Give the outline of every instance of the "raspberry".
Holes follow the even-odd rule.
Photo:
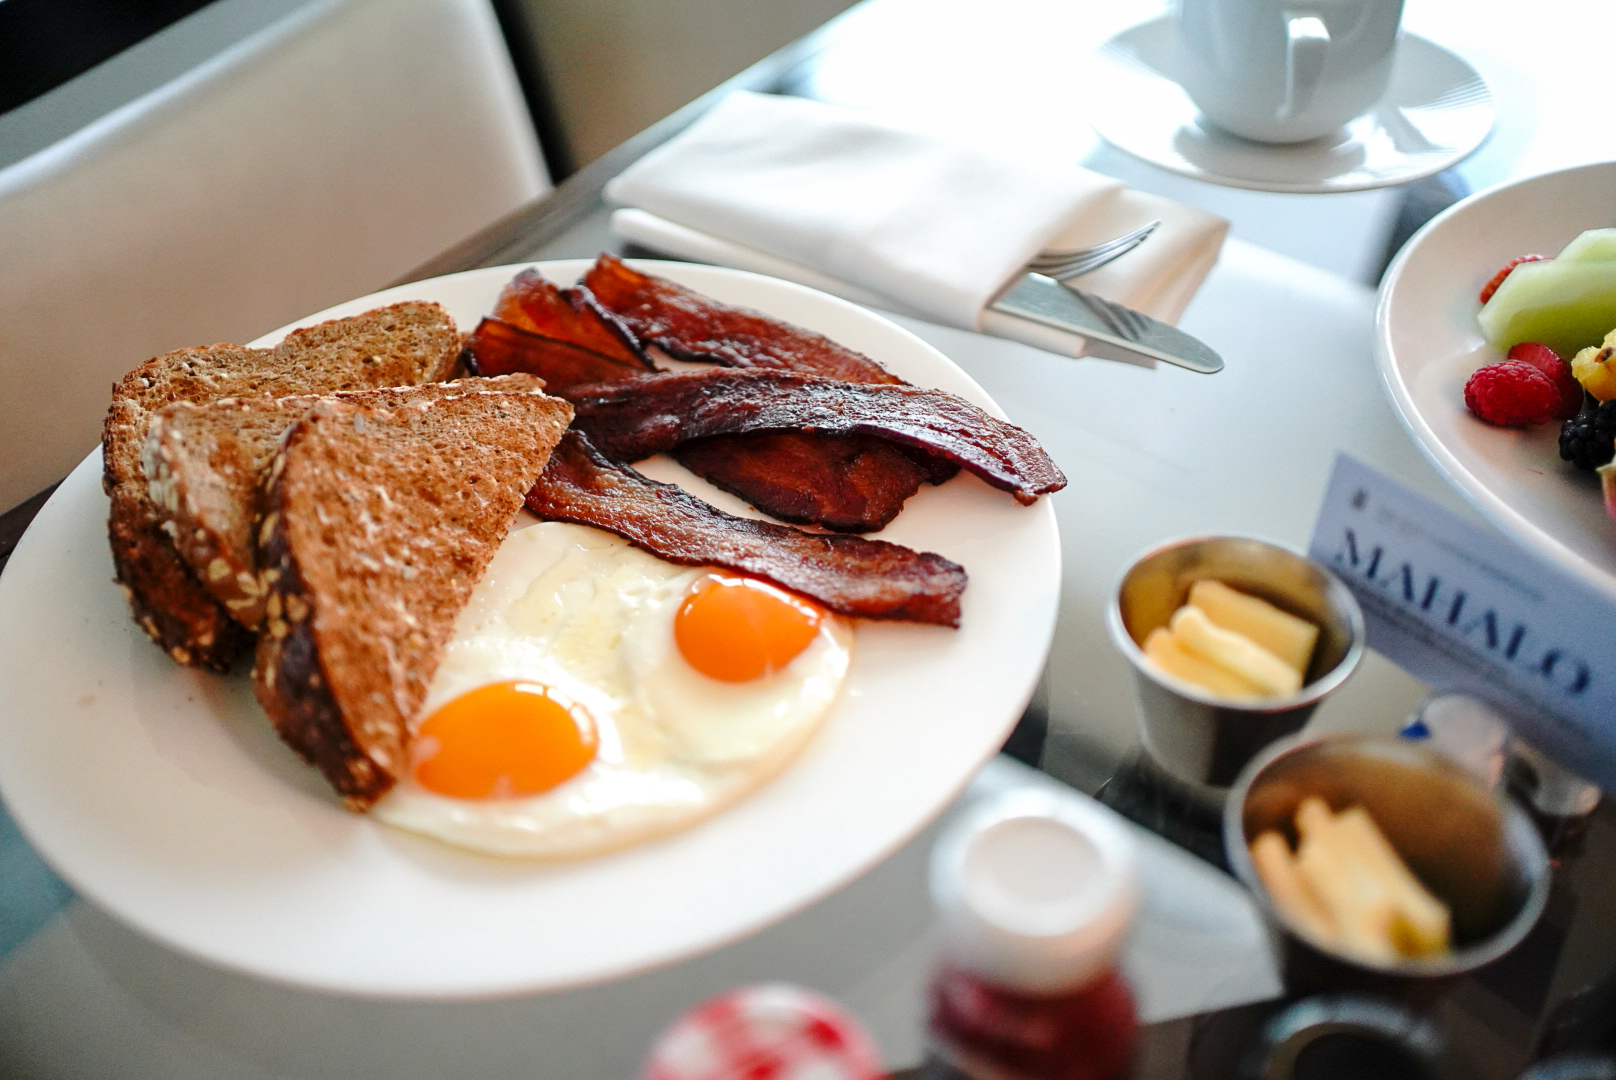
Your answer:
[[[1616,400],[1608,403],[1595,404],[1564,424],[1559,439],[1559,450],[1561,458],[1584,470],[1593,470],[1612,461],[1616,456]]]
[[[1528,426],[1553,420],[1561,406],[1562,397],[1554,382],[1540,370],[1522,361],[1506,360],[1485,365],[1471,376],[1465,387],[1465,403],[1475,415],[1486,422],[1502,426]]]
[[[1516,267],[1524,263],[1548,260],[1549,256],[1538,254],[1529,254],[1515,258],[1500,270],[1483,288],[1480,294],[1480,302],[1485,305],[1503,282]]]
[[[1555,419],[1568,420],[1578,415],[1582,408],[1584,399],[1583,387],[1574,376],[1569,363],[1551,348],[1536,342],[1522,342],[1509,349],[1508,360],[1523,361],[1537,368],[1554,381],[1561,395],[1562,403]]]

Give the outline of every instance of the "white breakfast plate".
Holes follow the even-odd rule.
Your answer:
[[[762,928],[838,888],[891,853],[944,809],[1004,740],[1029,697],[1050,642],[1059,590],[1059,544],[1049,500],[1027,508],[969,476],[920,492],[881,537],[952,557],[970,572],[961,629],[861,622],[849,684],[825,728],[782,775],[727,811],[677,836],[611,855],[566,863],[506,861],[455,850],[347,812],[315,774],[277,740],[243,677],[226,678],[173,665],[133,624],[111,576],[98,452],[72,473],[37,517],[0,578],[0,792],[29,840],[80,893],[164,943],[229,968],[310,988],[383,996],[467,997],[553,989],[613,978],[708,950]],[[864,351],[910,381],[958,393],[999,414],[983,390],[935,349],[878,315],[801,286],[736,271],[678,263],[649,263],[648,267],[721,299],[762,309]],[[516,267],[480,270],[391,289],[308,317],[300,326],[412,297],[442,301],[465,328],[476,324]],[[683,474],[694,489],[736,513],[742,506],[666,461],[646,470],[665,480]],[[588,261],[539,264],[550,277],[570,284]]]
[[[1381,286],[1377,311],[1376,353],[1383,379],[1401,420],[1439,471],[1489,520],[1512,538],[1606,595],[1616,599],[1616,529],[1604,510],[1597,479],[1561,461],[1558,454],[1558,422],[1525,431],[1494,427],[1471,416],[1463,402],[1463,386],[1475,369],[1502,356],[1486,344],[1476,323],[1480,288],[1509,260],[1526,252],[1553,255],[1585,229],[1616,226],[1616,161],[1555,172],[1480,192],[1437,216],[1410,240],[1388,269]]]
[[[1403,184],[1441,172],[1474,153],[1492,130],[1497,111],[1484,79],[1463,59],[1420,36],[1403,32],[1386,97],[1372,111],[1348,123],[1340,134],[1293,145],[1269,145],[1235,137],[1207,123],[1175,79],[1177,42],[1174,16],[1168,15],[1129,28],[1106,41],[1087,70],[1092,91],[1083,96],[1089,122],[1104,139],[1136,157],[1182,175],[1228,186],[1277,192],[1318,193],[1357,191]]]

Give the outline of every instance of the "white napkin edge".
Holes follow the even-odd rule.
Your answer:
[[[780,256],[684,226],[634,207],[614,210],[609,221],[613,231],[628,240],[668,254],[781,278],[835,295],[858,304],[913,318],[926,318],[922,314],[865,289]],[[1085,355],[1086,339],[1013,316],[985,310],[980,320],[982,332],[1023,342],[1039,348],[1076,358]]]
[[[851,302],[914,318],[927,317],[870,291],[788,259],[679,224],[638,208],[619,208],[612,213],[609,226],[618,236],[654,250],[680,257],[781,278],[835,295]],[[1183,264],[1156,296],[1138,309],[1164,321],[1176,322],[1218,260],[1222,239],[1221,232],[1214,242],[1202,246],[1193,260]],[[981,314],[980,332],[1077,359],[1086,355],[1086,338],[988,309]],[[1155,368],[1156,362],[1143,358],[1127,361]]]
[[[720,238],[709,233],[681,225],[647,211],[634,208],[621,208],[611,212],[610,223],[611,230],[625,239],[668,254],[784,279],[832,294],[860,305],[878,307],[906,316],[919,317],[917,313],[861,287],[760,249]]]

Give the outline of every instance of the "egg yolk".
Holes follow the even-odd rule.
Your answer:
[[[506,798],[541,793],[559,784],[583,769],[595,756],[599,737],[588,713],[546,686],[525,682],[502,682],[479,687],[444,704],[421,725],[415,740],[415,778],[424,788],[445,796],[466,799]]]
[[[812,642],[826,613],[816,605],[759,580],[749,578],[714,575],[697,582],[675,617],[675,637],[680,651],[693,668],[712,678],[728,682],[746,682],[782,669]]]

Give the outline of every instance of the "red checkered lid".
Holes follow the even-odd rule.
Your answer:
[[[878,1080],[885,1075],[875,1043],[857,1020],[832,1001],[802,988],[781,983],[740,988],[706,1001],[679,1019],[656,1040],[642,1070],[642,1080]]]

